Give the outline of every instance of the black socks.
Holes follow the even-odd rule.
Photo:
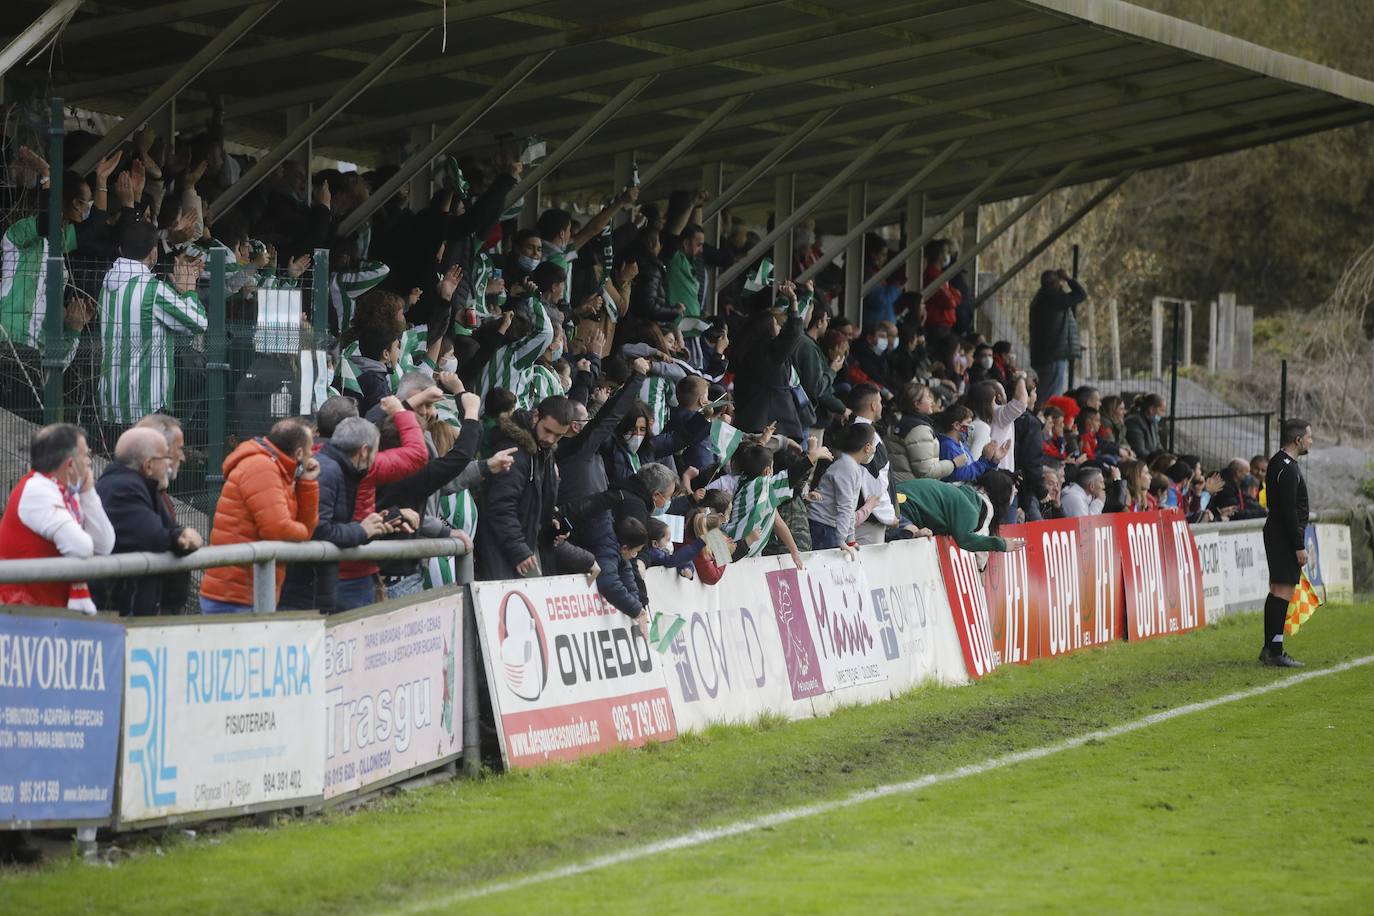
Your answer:
[[[1264,652],[1273,655],[1281,654],[1284,650],[1283,643],[1283,637],[1284,625],[1289,603],[1271,593],[1266,600],[1264,608],[1264,625],[1265,635]]]

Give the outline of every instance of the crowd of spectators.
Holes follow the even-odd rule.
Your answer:
[[[938,282],[958,256],[948,239],[927,245],[920,277],[894,270],[848,311],[834,271],[799,286],[789,280],[820,257],[813,223],[800,226],[793,260],[759,283],[766,261],[716,290],[714,269],[735,264],[759,238],[744,221],[727,217],[719,246],[703,230],[704,191],[673,191],[661,205],[627,186],[594,213],[546,209],[532,226],[517,229],[511,192],[529,164],[512,148],[483,161],[450,159],[441,188],[428,200],[390,199],[353,233],[339,227],[394,171],[306,173],[291,161],[211,226],[206,208],[246,170],[214,132],[168,144],[145,130],[84,175],[67,174],[62,185],[63,246],[82,268],[69,270],[63,330],[73,349],[83,337],[99,351],[98,426],[116,442],[103,473],[93,474],[85,433],[71,425],[44,427],[33,439],[32,472],[17,486],[0,527],[0,557],[192,550],[255,540],[322,541],[349,548],[380,539],[454,537],[472,550],[479,579],[582,573],[615,608],[647,627],[646,567],[659,566],[715,584],[741,557],[845,549],[944,532],[974,551],[1017,549],[997,529],[1018,521],[1176,506],[1195,522],[1263,515],[1261,456],[1207,476],[1198,459],[1161,448],[1159,396],[1103,397],[1091,387],[1066,390],[1084,289],[1063,271],[1046,272],[1031,307],[1030,366],[1020,367],[1012,344],[979,336],[966,274],[954,275],[923,300],[913,288]],[[206,254],[224,250],[229,311],[251,322],[260,292],[308,286],[312,251],[328,249],[328,390],[303,417],[273,415],[235,435],[209,532],[180,525],[168,490],[186,456],[173,390],[182,367],[177,343],[207,330]],[[6,599],[140,614],[244,612],[253,606],[251,571],[229,566],[206,571],[195,601],[186,575],[7,591]],[[453,558],[277,566],[279,607],[338,612],[454,582]],[[45,209],[5,230],[0,306],[11,385],[32,387],[42,364],[48,226]],[[53,169],[30,149],[15,149],[10,174],[45,187]],[[865,240],[867,275],[883,270],[893,253],[880,236]]]

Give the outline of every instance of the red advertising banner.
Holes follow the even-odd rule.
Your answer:
[[[1204,616],[1200,573],[1196,545],[1181,516],[1154,512],[1111,515],[1122,557],[1128,639],[1136,640],[1189,631],[1202,625]],[[1180,582],[1190,584],[1187,589],[1180,588]]]
[[[1041,656],[1041,616],[1039,612],[1044,606],[1044,576],[1031,574],[1028,549],[1009,553],[988,553],[988,564],[983,575],[990,618],[995,658],[998,664],[1025,664]],[[1035,537],[1036,524],[1002,525],[998,535],[1008,538],[1019,537],[1030,543]]]
[[[941,535],[938,539],[939,561],[957,634],[969,677],[976,680],[995,669],[997,662],[994,648],[986,594],[983,580],[974,555],[959,548],[951,538]]]

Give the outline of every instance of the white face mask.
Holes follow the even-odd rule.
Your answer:
[[[874,351],[879,354],[885,353],[888,348],[888,339],[885,337],[879,337],[874,345]]]
[[[458,366],[458,362],[456,357],[450,357],[440,362],[439,367],[439,371],[447,373],[456,373]]]
[[[644,439],[644,435],[634,435],[627,437],[626,442],[629,451],[634,454],[638,453],[643,443]]]
[[[984,357],[977,360],[980,367],[986,370],[991,368],[994,362],[991,357]]]

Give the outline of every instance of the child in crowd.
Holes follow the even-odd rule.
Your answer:
[[[862,488],[866,472],[864,468],[873,458],[877,444],[877,436],[872,424],[856,423],[842,429],[836,440],[840,454],[822,476],[816,490],[818,497],[810,502],[807,509],[813,550],[855,546],[856,510],[863,501]]]

